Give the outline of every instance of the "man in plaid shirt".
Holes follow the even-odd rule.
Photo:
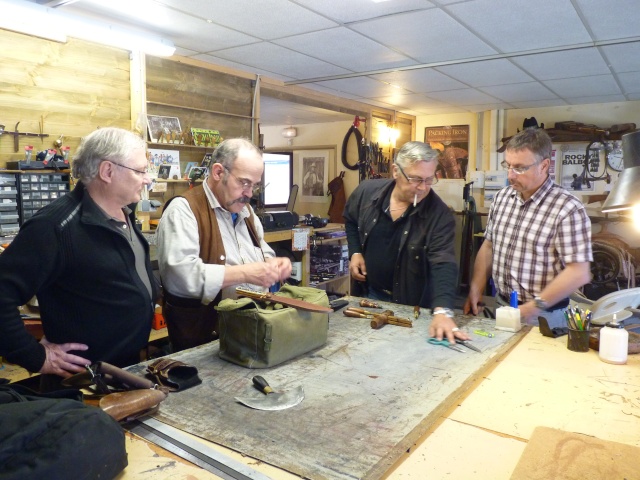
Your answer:
[[[509,186],[497,193],[491,206],[483,243],[477,255],[469,294],[464,306],[464,312],[476,314],[490,274],[498,291],[497,304],[509,304],[510,292],[518,292],[520,314],[523,322],[536,325],[540,316],[546,319],[550,328],[567,326],[562,313],[567,304],[569,295],[591,280],[590,263],[593,259],[591,241],[591,224],[581,201],[553,181],[549,174],[552,141],[543,129],[527,128],[512,137],[506,146],[504,168],[508,170]]]

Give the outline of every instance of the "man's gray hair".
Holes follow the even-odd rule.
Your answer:
[[[227,172],[232,169],[240,151],[244,149],[245,150],[253,151],[262,158],[262,154],[261,150],[248,140],[244,138],[232,138],[223,141],[217,146],[212,155],[212,159],[210,168],[216,163],[221,163]]]
[[[132,132],[124,129],[112,127],[105,127],[97,130],[82,138],[79,146],[73,158],[72,167],[72,175],[86,184],[90,183],[98,174],[100,164],[104,161],[111,161],[125,165],[129,163],[134,150],[145,149],[146,145],[144,140]]]
[[[525,128],[525,129],[511,137],[506,146],[505,151],[511,151],[518,152],[526,149],[532,152],[538,162],[546,158],[551,158],[553,147],[551,138],[545,130],[540,128]]]
[[[432,148],[426,143],[418,141],[412,141],[404,144],[397,153],[394,162],[402,168],[409,167],[420,161],[429,162],[437,162],[440,152]]]

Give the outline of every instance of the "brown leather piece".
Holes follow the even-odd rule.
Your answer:
[[[331,308],[300,300],[270,293],[255,292],[236,287],[236,294],[240,297],[246,297],[267,302],[277,303],[302,310],[315,312],[330,313],[334,312]]]
[[[147,372],[161,385],[170,391],[177,391],[186,389],[199,384],[202,382],[198,375],[197,369],[180,361],[169,358],[161,358],[156,360],[147,366]]]
[[[129,420],[148,412],[155,407],[167,397],[168,394],[158,389],[145,389],[143,390],[137,390],[122,392],[118,392],[107,395],[102,398],[99,403],[100,408],[117,421]]]

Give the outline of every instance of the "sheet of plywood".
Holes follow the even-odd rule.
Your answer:
[[[482,349],[482,353],[462,353],[427,343],[429,317],[423,314],[412,329],[390,326],[372,331],[367,320],[343,317],[340,312],[331,315],[328,343],[320,349],[276,367],[264,370],[251,370],[220,360],[217,342],[176,354],[171,357],[196,366],[203,381],[201,385],[183,392],[173,393],[162,403],[157,419],[193,434],[302,476],[313,479],[329,479],[380,478],[428,429],[452,404],[466,388],[519,339],[520,335],[497,331],[494,339],[474,335],[474,343]],[[305,400],[296,407],[284,411],[267,412],[249,409],[234,401],[234,396],[261,395],[251,386],[251,378],[259,372],[279,391],[303,385]],[[458,318],[459,325],[469,324],[470,331],[480,327],[491,330],[495,321],[471,318]],[[411,317],[413,308],[392,305],[397,315]],[[140,372],[143,365],[131,368]]]
[[[606,480],[635,479],[640,478],[640,448],[619,443],[599,439],[584,435],[543,427],[537,427],[534,432],[511,478],[513,480]]]
[[[545,426],[583,434],[640,447],[640,355],[629,355],[628,365],[612,365],[600,361],[596,351],[581,353],[568,351],[566,346],[567,336],[554,339],[541,336],[535,327],[509,355],[508,362],[501,363],[487,377],[462,403],[449,417],[453,419],[524,439],[529,439],[537,426]]]

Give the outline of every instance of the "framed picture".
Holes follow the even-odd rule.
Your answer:
[[[212,154],[210,153],[205,153],[205,154],[201,163],[200,166],[205,168],[208,169],[210,168],[212,161]]]
[[[585,175],[586,143],[584,144],[566,144],[560,145],[559,151],[561,160],[560,165],[560,185],[566,189],[571,191],[575,194],[579,194],[582,192],[593,192],[595,189],[595,181],[588,182],[584,181]],[[604,168],[604,161],[600,157],[599,152],[591,150],[589,164],[589,173],[594,176],[599,175]]]
[[[178,144],[182,143],[182,130],[180,124],[179,118],[173,117],[151,115],[147,115],[148,132],[150,141],[156,143],[174,143]]]
[[[198,167],[197,162],[188,162],[185,167],[184,171],[184,175],[188,177],[189,175],[190,170],[194,167]]]
[[[468,165],[469,133],[469,125],[455,125],[451,126],[425,127],[425,142],[440,152],[439,165],[436,170],[436,174],[438,178],[447,179],[465,179]]]
[[[206,174],[207,170],[206,168],[194,166],[189,171],[188,175],[188,179],[193,182],[194,181],[198,179],[204,179],[204,178]]]
[[[301,186],[301,202],[327,203],[328,199],[326,195],[327,190],[328,178],[329,150],[303,150],[294,152],[294,164],[298,166],[298,178],[296,183]]]
[[[158,178],[164,179],[168,179],[170,178],[171,170],[171,165],[166,164],[164,165],[160,165],[158,171]]]
[[[210,147],[214,147],[218,145],[221,141],[220,132],[217,130],[213,130],[197,128],[191,128],[194,145],[199,146]]]

